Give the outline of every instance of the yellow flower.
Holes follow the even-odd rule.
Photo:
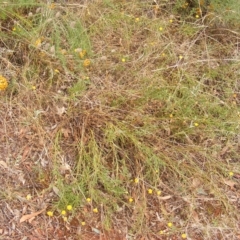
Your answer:
[[[0,76],[0,90],[4,90],[8,87],[8,83],[6,78],[1,75]]]
[[[170,19],[169,22],[172,23],[173,21],[173,19]]]
[[[153,190],[152,189],[148,189],[148,193],[151,194],[153,193]]]
[[[57,69],[55,69],[54,72],[58,74],[59,73],[61,72]]]
[[[81,223],[82,226],[85,226],[86,224],[83,220]]]
[[[72,205],[67,205],[67,210],[71,211],[72,209]]]
[[[159,27],[159,30],[162,31],[163,29],[163,27]]]
[[[129,200],[130,204],[131,203],[133,202],[133,198],[130,197]]]
[[[82,60],[86,55],[87,54],[86,50],[83,50],[79,52],[79,55]]]
[[[233,172],[229,172],[229,176],[231,177],[235,174]]]
[[[36,86],[32,86],[32,90],[36,90]]]
[[[26,197],[27,200],[31,200],[32,197],[31,194],[28,194]]]
[[[167,225],[169,225],[167,226],[171,228],[173,225],[170,221]]]
[[[87,202],[91,202],[91,198],[87,198],[86,200]]]
[[[98,213],[98,209],[96,208],[94,208],[93,211],[94,213]]]
[[[161,195],[161,191],[159,189],[157,192],[158,197],[159,196]]]
[[[42,42],[40,38],[39,38],[35,41],[35,45],[36,47],[40,47]]]
[[[135,184],[139,183],[139,178],[135,178],[134,181],[134,183],[137,183]]]
[[[15,26],[14,28],[13,26],[12,31],[16,31],[17,30]]]
[[[184,58],[183,57],[181,54],[179,57],[180,60]]]
[[[195,127],[198,127],[199,125],[196,121],[194,124]]]
[[[198,18],[199,18],[199,15],[197,13],[195,17]]]
[[[162,235],[164,232],[163,230],[160,230],[159,233],[160,234]]]
[[[67,220],[67,217],[65,216],[64,215],[63,219],[66,223]]]
[[[62,210],[61,213],[62,215],[66,215],[66,211],[64,210]]]
[[[53,216],[53,212],[52,211],[48,211],[47,214],[50,218],[51,217]]]
[[[139,18],[135,18],[135,22],[139,22],[141,20]]]
[[[188,238],[186,237],[188,236],[184,233],[180,236],[184,239]]]
[[[173,118],[173,114],[170,114],[169,117],[172,118]]]
[[[89,59],[85,59],[83,63],[83,66],[86,67],[90,66],[91,62]]]
[[[124,58],[122,58],[121,61],[124,62],[127,60]]]

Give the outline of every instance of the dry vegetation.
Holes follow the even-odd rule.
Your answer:
[[[129,1],[107,0],[57,1],[51,4],[46,1],[18,0],[0,1],[0,76],[0,167],[1,171],[0,182],[0,239],[36,240],[41,239],[173,239],[211,240],[240,239],[240,167],[239,163],[240,83],[240,64],[239,2],[231,6],[219,6],[217,0],[211,5],[196,1],[151,1],[143,0]],[[229,0],[226,4],[234,3]]]

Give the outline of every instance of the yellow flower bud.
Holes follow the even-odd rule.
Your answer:
[[[85,59],[83,63],[83,66],[86,67],[90,66],[91,62],[89,59]]]
[[[6,78],[0,75],[0,90],[4,90],[8,87],[8,83]]]
[[[53,212],[52,211],[48,211],[47,214],[50,218],[51,217],[53,216]]]
[[[67,210],[71,211],[72,209],[72,205],[67,205]]]

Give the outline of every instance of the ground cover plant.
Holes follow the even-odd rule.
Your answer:
[[[239,161],[240,85],[239,16],[240,4],[233,0],[191,1],[146,1],[103,0],[87,1],[57,1],[8,0],[0,2],[0,143],[0,210],[0,239],[195,239],[240,239],[239,220],[239,198],[240,168]]]

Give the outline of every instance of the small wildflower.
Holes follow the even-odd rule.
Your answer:
[[[72,210],[72,205],[67,205],[67,210],[70,211]]]
[[[98,209],[96,208],[94,208],[93,211],[94,213],[98,213]]]
[[[170,221],[167,225],[170,229],[173,225]]]
[[[64,210],[62,210],[61,213],[61,215],[66,215],[66,211]]]
[[[194,124],[195,127],[198,127],[199,125],[196,121]]]
[[[159,230],[159,234],[162,234],[160,235],[164,234],[164,232],[162,229],[160,232]]]
[[[194,16],[197,18],[199,18],[199,15],[197,14]]]
[[[167,55],[164,53],[162,53],[162,56],[165,57]]]
[[[127,60],[124,58],[122,58],[121,61],[124,62]]]
[[[231,177],[235,174],[234,173],[230,171],[229,174],[230,178]]]
[[[35,45],[36,47],[40,47],[42,43],[41,39],[39,38],[35,41]]]
[[[157,192],[158,197],[159,196],[161,195],[161,191],[159,189]]]
[[[153,190],[152,189],[148,189],[148,194],[152,194],[153,192]]]
[[[162,31],[163,31],[163,27],[159,27],[159,30]]]
[[[36,86],[32,86],[32,90],[36,90]]]
[[[139,18],[135,18],[135,22],[139,22],[141,20]]]
[[[155,173],[159,173],[159,170],[155,170]]]
[[[169,22],[172,23],[173,21],[173,19],[170,19]]]
[[[65,222],[67,221],[67,217],[65,215],[63,218],[64,223]]]
[[[130,197],[128,200],[131,204],[133,202],[133,198]]]
[[[87,202],[91,202],[91,198],[87,198],[86,200]]]
[[[91,62],[89,59],[85,59],[83,63],[83,66],[86,67],[90,66]]]
[[[8,83],[6,78],[0,75],[0,90],[4,90],[8,87]]]
[[[86,55],[87,54],[86,50],[83,50],[79,52],[79,55],[82,60]]]
[[[134,181],[134,183],[137,183],[135,184],[139,183],[139,178],[135,178]]]
[[[52,211],[48,211],[47,214],[50,218],[51,217],[53,216],[53,212]]]
[[[183,57],[181,54],[179,57],[180,60],[184,58]]]
[[[31,194],[28,194],[26,197],[27,200],[31,200],[32,197]]]
[[[12,31],[16,31],[17,30],[15,26],[14,28],[13,26]]]
[[[184,239],[188,238],[186,237],[188,236],[184,233],[180,236]]]
[[[61,72],[57,69],[55,69],[54,72],[58,74],[59,73]]]
[[[82,221],[81,224],[83,226],[87,225],[86,224],[86,222]]]
[[[170,114],[169,117],[172,118],[173,118],[173,114]]]

